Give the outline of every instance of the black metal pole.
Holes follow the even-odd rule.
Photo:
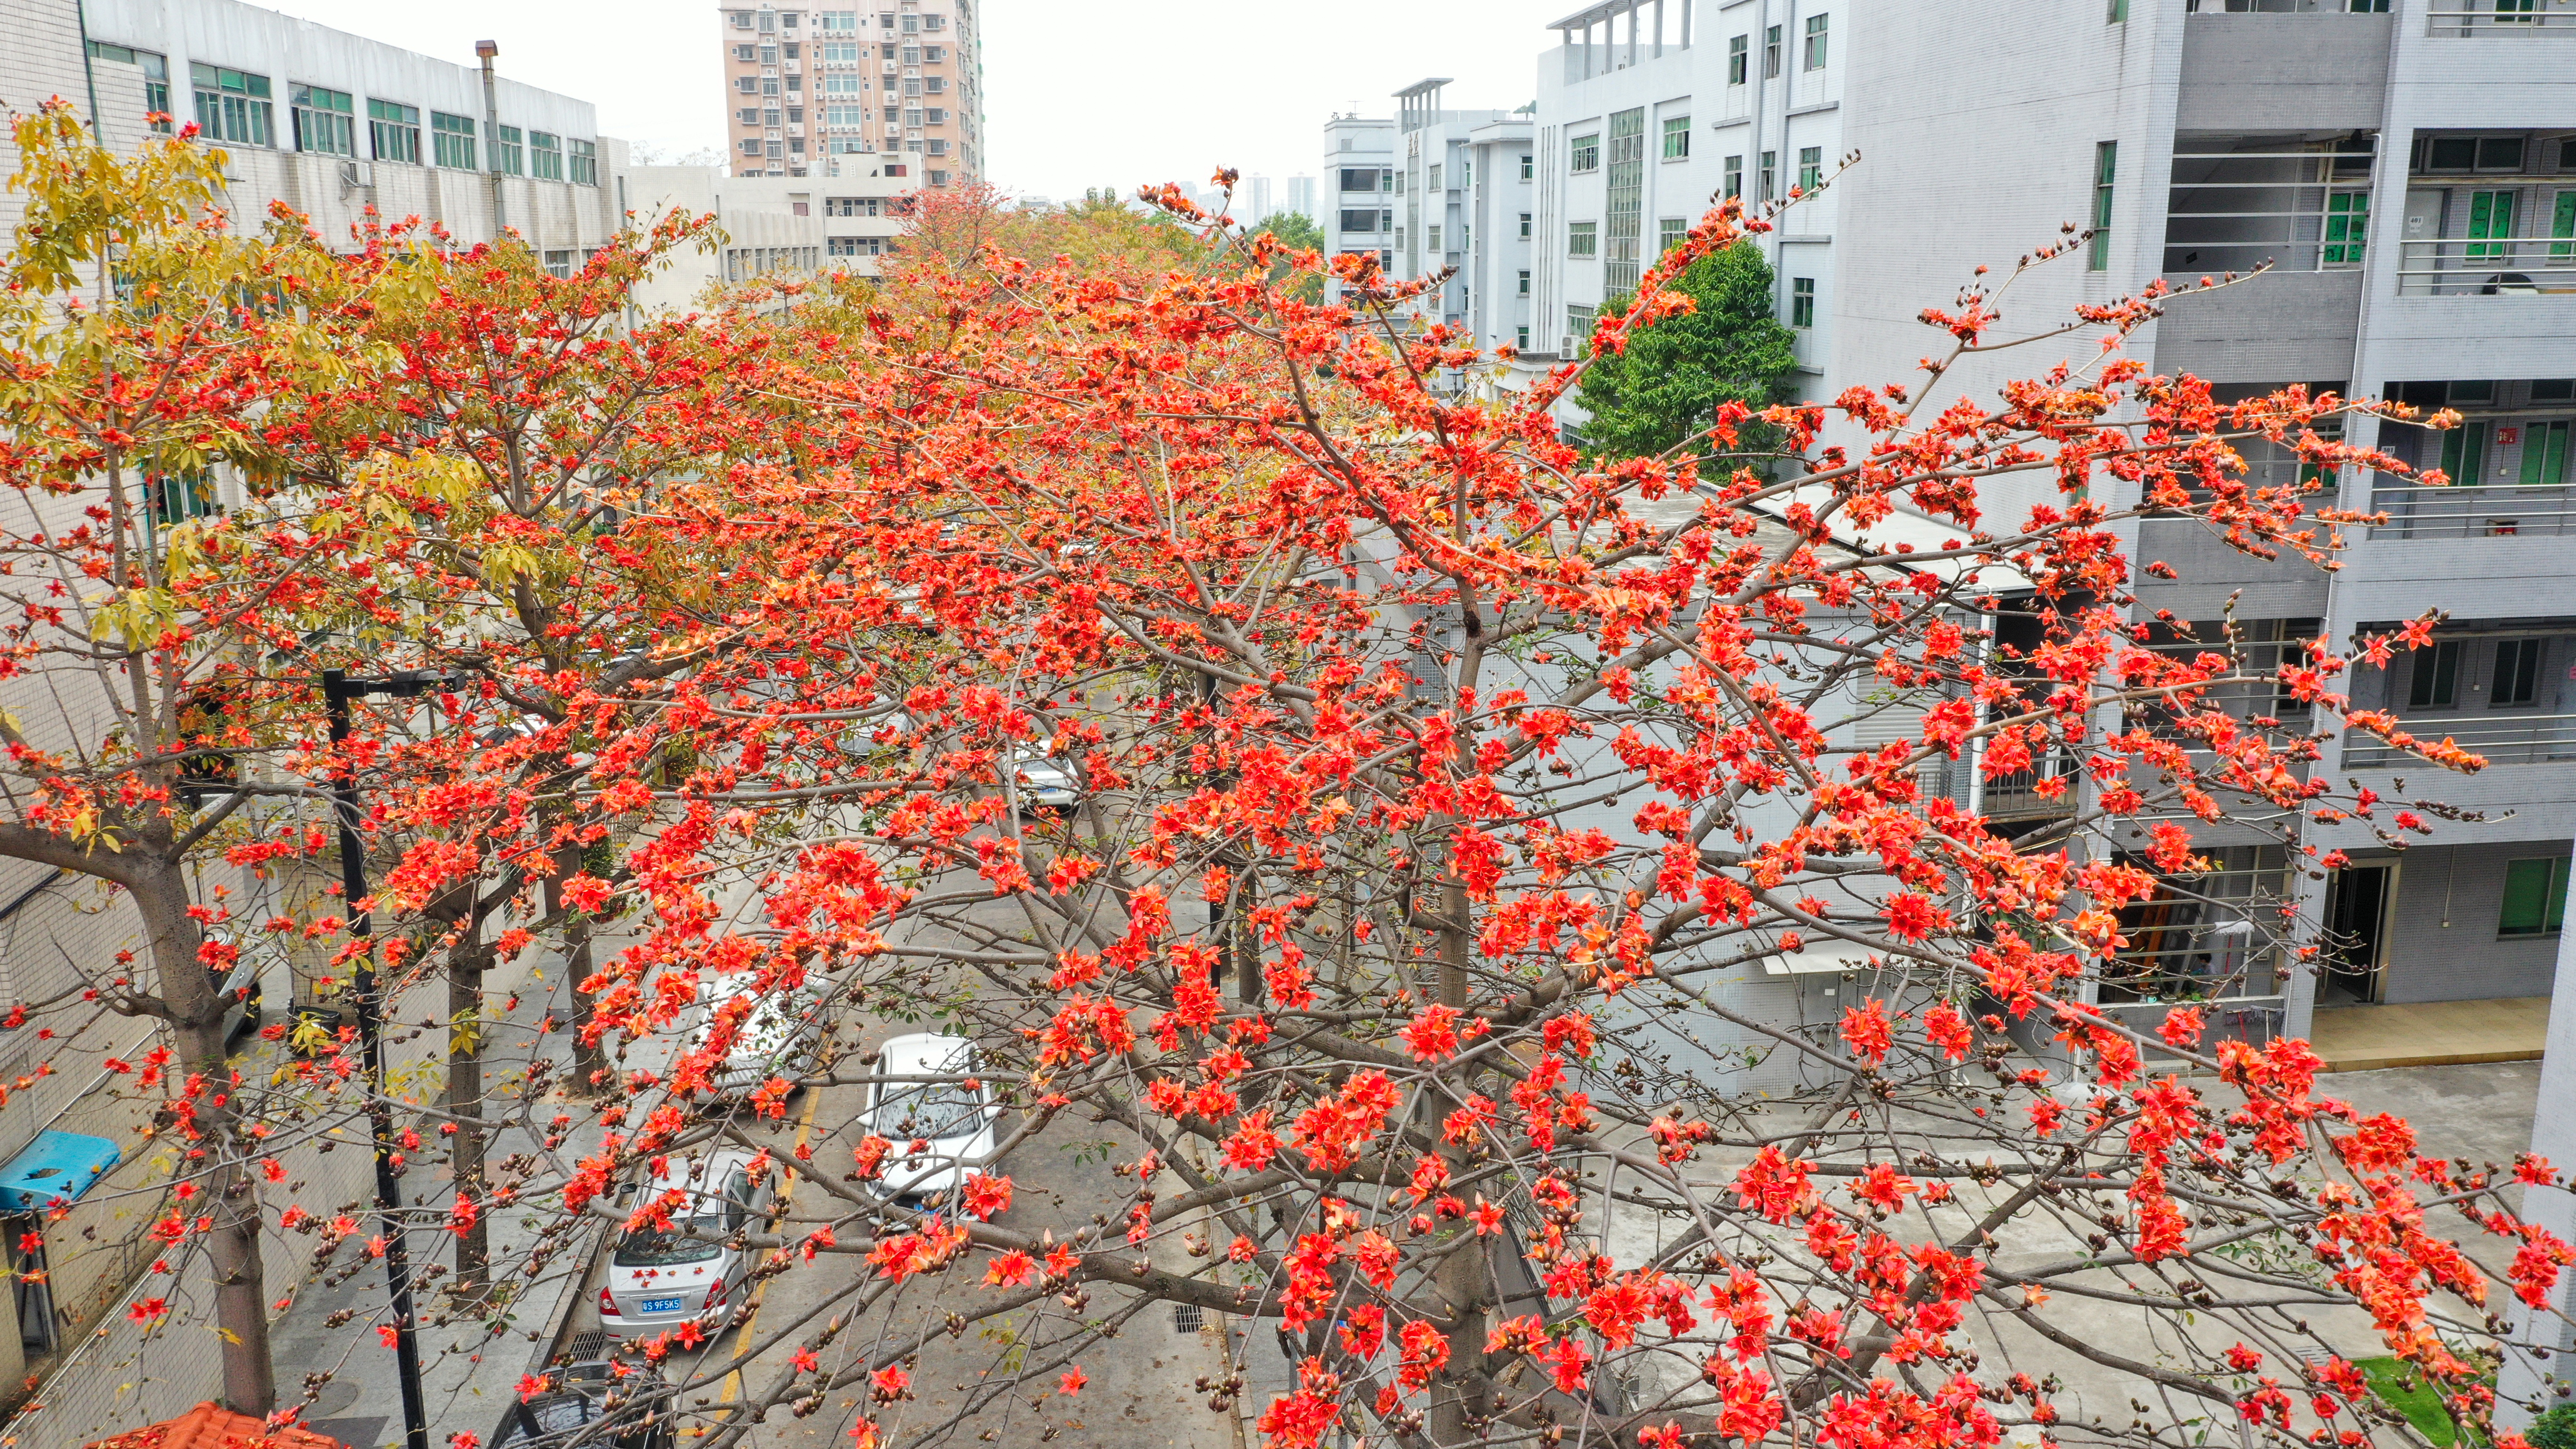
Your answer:
[[[410,1274],[397,1177],[393,1165],[393,1125],[385,1084],[380,987],[371,948],[355,957],[354,1005],[370,1095],[369,1113],[374,1155],[376,1205],[385,1246],[385,1267],[396,1338],[395,1346],[408,1449],[431,1449],[410,1286]],[[332,785],[338,826],[338,850],[351,936],[363,938],[371,935],[371,918],[358,907],[367,894],[362,843],[358,830],[360,806],[353,774],[342,770]],[[349,700],[367,692],[369,680],[352,684],[341,670],[325,670],[322,677],[330,739],[336,750],[351,735]]]

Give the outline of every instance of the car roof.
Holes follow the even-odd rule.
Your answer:
[[[953,1035],[933,1033],[918,1033],[891,1038],[880,1046],[880,1067],[887,1075],[923,1075],[968,1070],[973,1056],[973,1045],[967,1039]]]

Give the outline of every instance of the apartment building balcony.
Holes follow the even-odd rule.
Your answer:
[[[2425,17],[2426,35],[2442,38],[2520,40],[2562,40],[2576,37],[2576,0],[2428,0]]]
[[[2186,20],[2176,126],[2178,131],[2293,128],[2366,128],[2378,125],[2382,114],[2393,16],[2342,0],[2192,0]]]

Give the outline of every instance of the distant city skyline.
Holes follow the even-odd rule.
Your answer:
[[[1456,78],[1447,95],[1458,107],[1517,107],[1534,97],[1536,56],[1555,40],[1544,27],[1570,7],[1557,0],[1309,0],[1290,26],[1266,9],[1206,6],[1201,0],[1134,0],[1111,26],[1096,11],[1043,0],[982,0],[989,181],[1009,192],[1072,199],[1106,184],[1127,195],[1150,180],[1204,186],[1219,165],[1273,178],[1272,208],[1287,206],[1287,178],[1321,171],[1321,126],[1332,113],[1392,114],[1391,93],[1430,72]],[[669,157],[726,150],[729,139],[719,56],[709,48],[718,5],[708,0],[562,0],[533,7],[518,0],[453,0],[436,7],[386,7],[361,0],[263,0],[274,10],[470,65],[476,40],[497,40],[502,73],[596,103],[601,131]],[[1101,109],[1144,101],[1128,113]]]

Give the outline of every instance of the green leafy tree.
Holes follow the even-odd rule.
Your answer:
[[[1270,232],[1289,250],[1289,255],[1273,263],[1270,274],[1272,282],[1309,302],[1320,302],[1322,298],[1322,278],[1314,273],[1295,273],[1292,259],[1295,253],[1309,249],[1321,252],[1326,244],[1323,230],[1314,219],[1300,212],[1277,210],[1259,222],[1252,230]]]
[[[1696,302],[1696,312],[1666,318],[1633,333],[1624,351],[1595,359],[1582,378],[1576,399],[1589,415],[1580,432],[1587,450],[1604,457],[1662,455],[1705,431],[1722,404],[1732,401],[1758,408],[1785,399],[1788,380],[1795,370],[1794,333],[1773,316],[1773,271],[1754,247],[1740,243],[1710,254],[1684,270],[1675,287]],[[1604,304],[1605,317],[1623,315],[1631,300],[1622,296]]]

